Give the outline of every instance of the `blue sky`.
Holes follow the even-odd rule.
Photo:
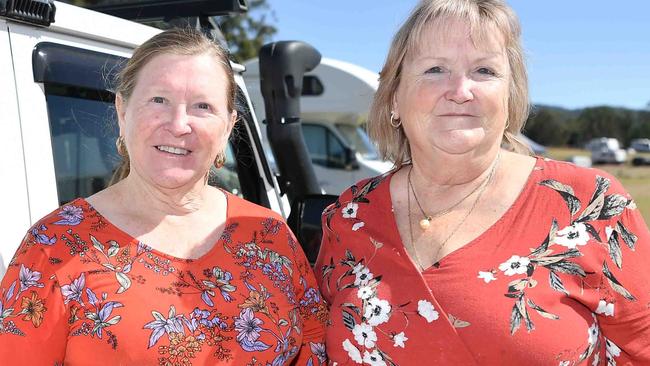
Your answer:
[[[605,1],[569,0],[509,0],[509,4],[516,10],[522,24],[524,47],[528,57],[531,97],[533,103],[547,104],[570,108],[604,105],[643,109],[650,101],[650,1],[642,0]],[[383,63],[392,36],[417,1],[409,0],[267,0],[275,13],[278,32],[273,40],[303,40],[315,46],[324,56],[351,62],[378,72]]]

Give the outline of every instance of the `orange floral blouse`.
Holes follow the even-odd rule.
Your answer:
[[[82,198],[61,207],[38,222],[30,229],[16,253],[0,286],[0,365],[91,365],[320,365],[326,362],[323,338],[326,311],[309,264],[290,230],[277,214],[229,194],[225,231],[211,250],[199,259],[180,259],[162,253],[131,237],[110,223]]]
[[[326,342],[330,363],[340,365],[545,365],[574,366],[650,365],[650,234],[633,200],[613,177],[601,171],[538,158],[534,169],[515,203],[496,223],[476,239],[445,257],[422,273],[417,270],[402,244],[393,215],[389,187],[392,173],[364,181],[345,192],[323,215],[323,243],[315,269],[322,293],[330,307],[330,323],[327,328]]]

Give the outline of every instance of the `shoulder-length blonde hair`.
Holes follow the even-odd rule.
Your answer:
[[[528,116],[529,111],[528,90],[528,83],[523,50],[520,39],[521,31],[520,24],[513,10],[501,0],[422,0],[415,8],[393,38],[385,64],[380,74],[379,85],[370,109],[368,121],[368,133],[377,145],[382,158],[395,162],[395,169],[410,161],[410,150],[407,138],[402,128],[393,128],[390,123],[392,104],[398,87],[400,83],[403,64],[406,57],[415,52],[424,29],[433,22],[449,19],[460,19],[469,23],[472,40],[476,43],[486,36],[486,32],[495,29],[501,32],[510,69],[509,93],[507,104],[507,120],[502,144],[519,153],[530,153],[529,148],[518,137]]]

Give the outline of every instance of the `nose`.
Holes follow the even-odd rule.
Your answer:
[[[166,125],[166,129],[174,136],[181,136],[187,134],[191,132],[190,120],[185,105],[181,104],[174,107],[169,120]]]
[[[460,104],[473,100],[474,96],[473,97],[472,86],[473,81],[465,75],[461,74],[460,75],[451,75],[449,81],[449,86],[445,96],[449,100],[454,102]]]

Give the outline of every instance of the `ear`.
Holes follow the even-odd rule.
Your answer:
[[[391,105],[391,112],[392,110],[395,114],[395,118],[397,119],[400,119],[400,115],[397,101],[396,93],[394,94],[393,95]]]
[[[125,129],[126,100],[124,99],[120,93],[116,93],[115,105],[118,122],[119,130],[119,135],[123,136]]]
[[[229,123],[227,127],[227,134],[229,137],[235,124],[237,120],[238,114],[236,110],[233,110],[230,115],[230,118]]]

